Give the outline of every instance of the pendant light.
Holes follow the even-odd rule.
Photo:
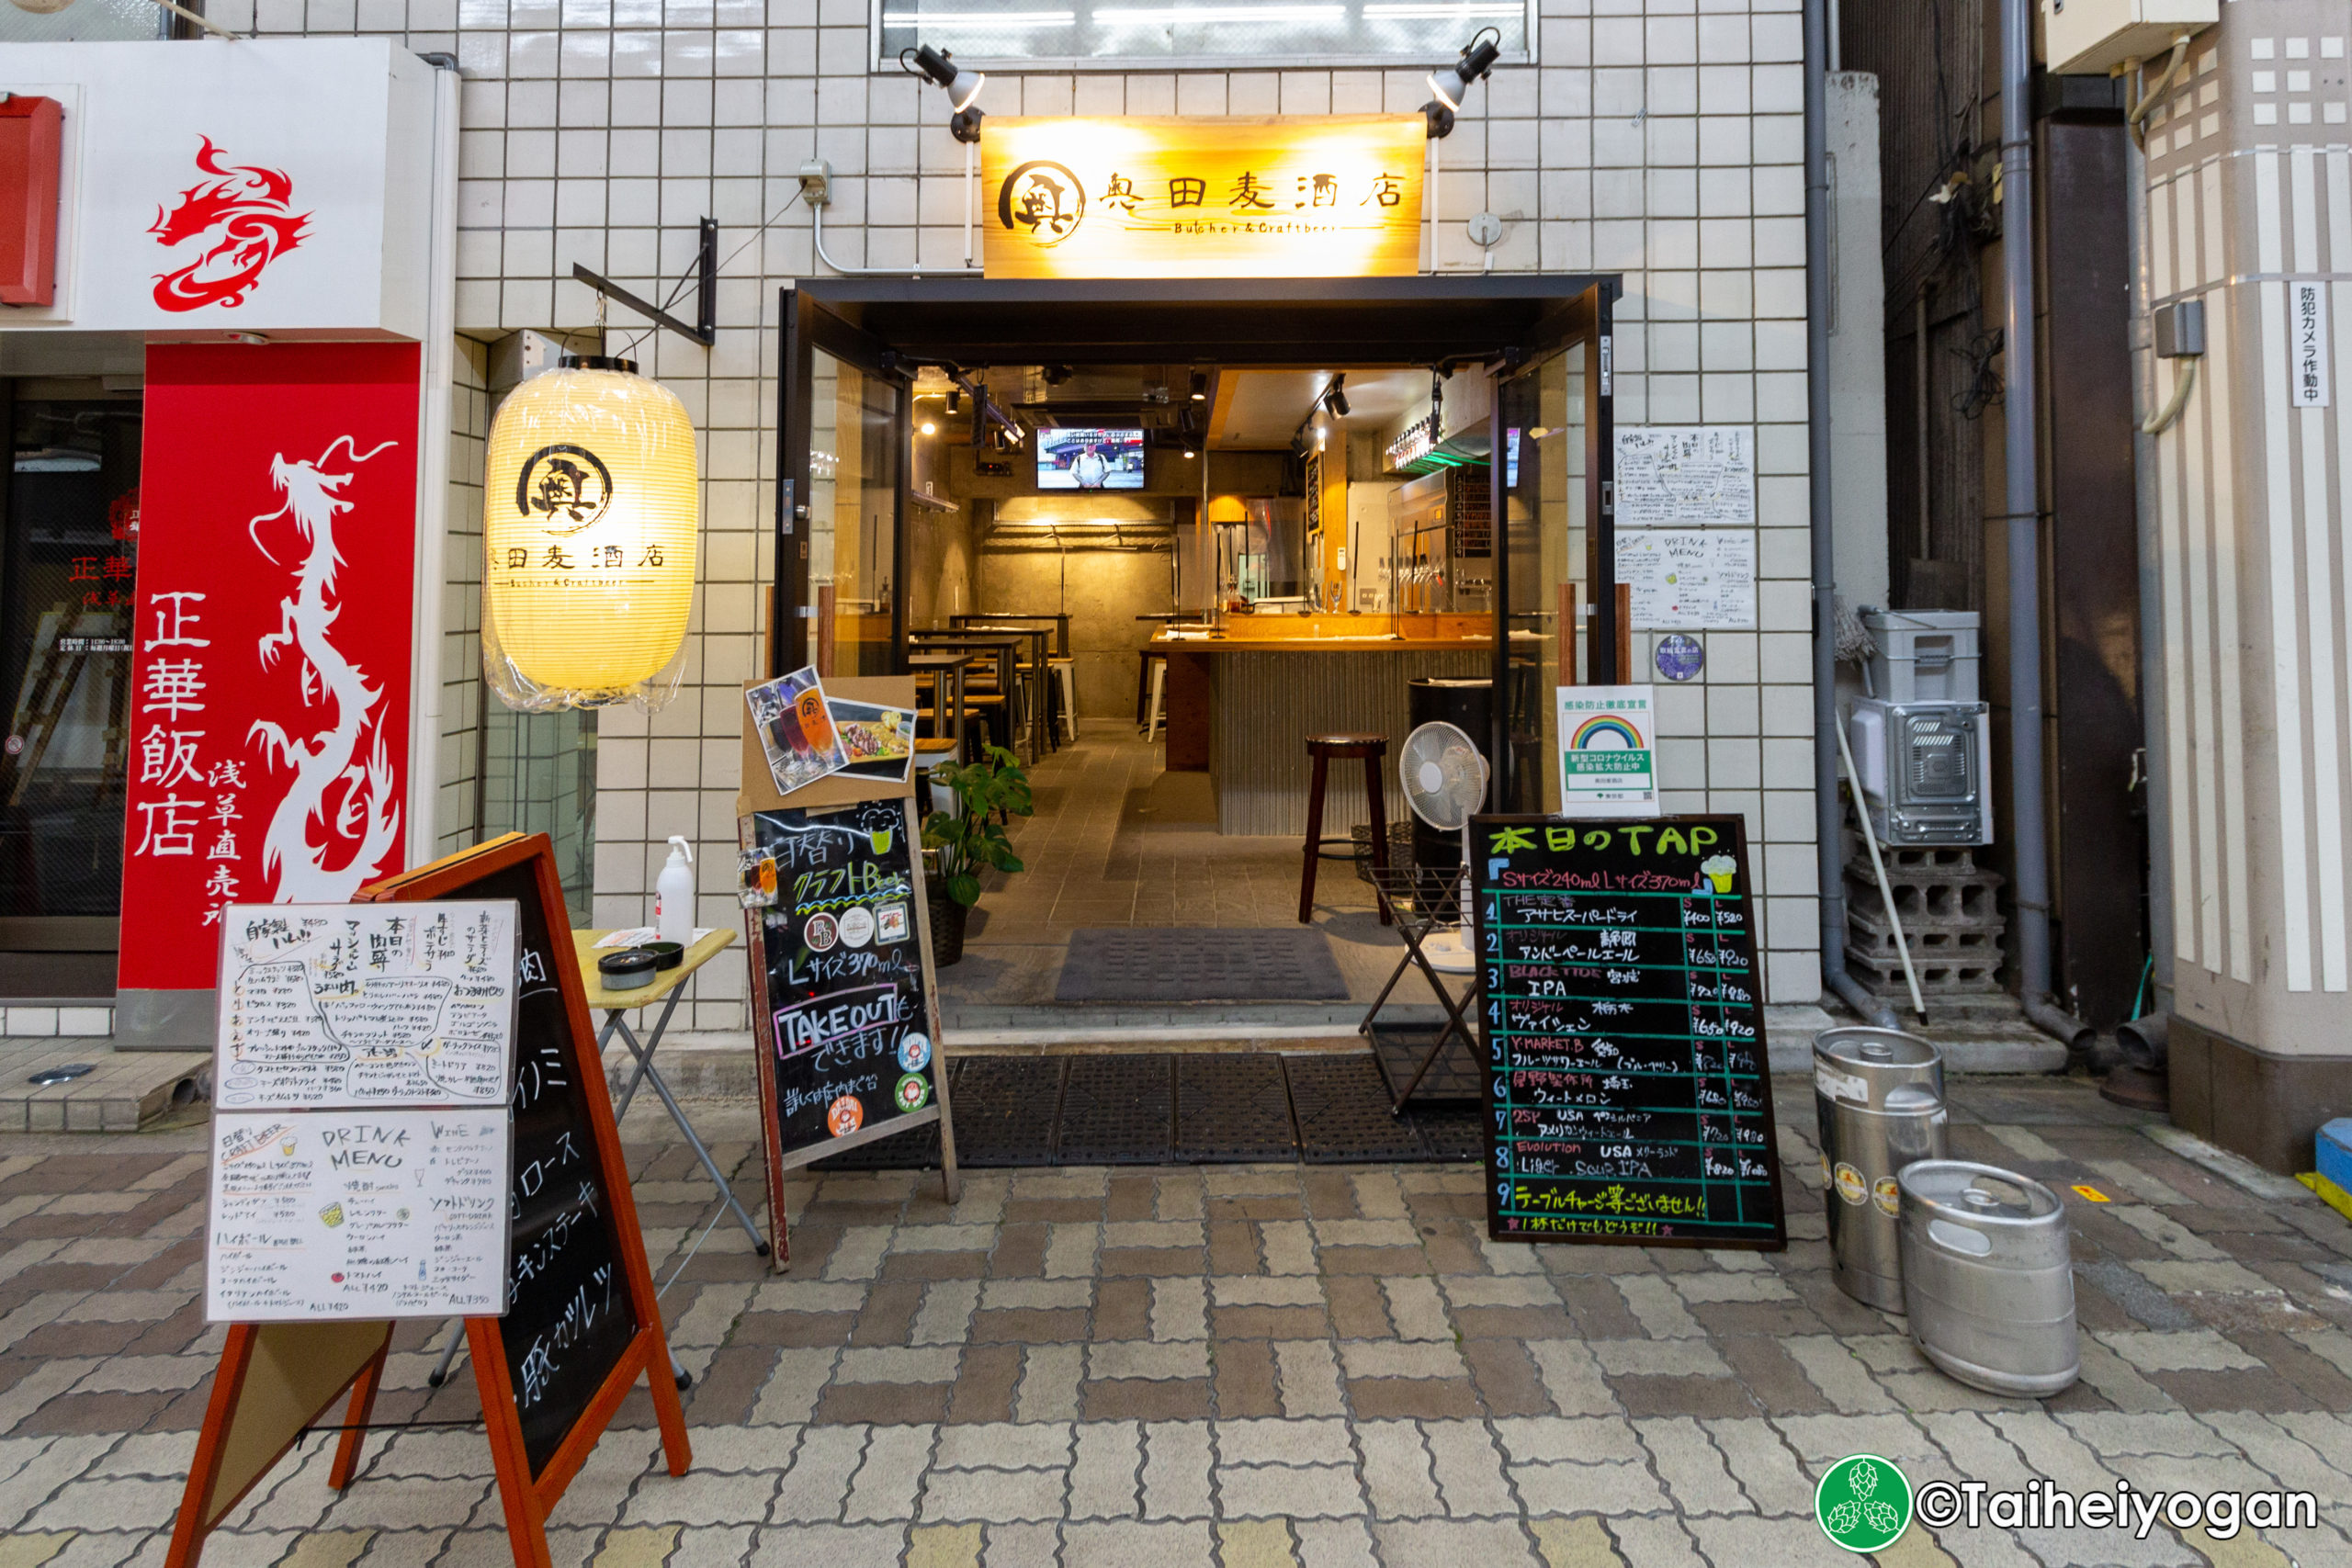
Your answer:
[[[676,689],[674,663],[687,629],[696,568],[698,486],[694,429],[680,399],[626,359],[566,355],[557,368],[526,381],[510,394],[492,424],[486,460],[482,634],[485,678],[510,706],[539,711],[635,701],[649,708],[662,706]]]

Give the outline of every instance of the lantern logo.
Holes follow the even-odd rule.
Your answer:
[[[550,535],[568,537],[594,525],[604,514],[612,500],[613,483],[605,464],[587,448],[568,443],[541,447],[520,467],[515,501],[517,514],[540,521]]]
[[[199,170],[216,177],[182,190],[175,208],[161,209],[149,232],[166,249],[201,236],[206,245],[186,266],[156,276],[153,297],[159,308],[181,313],[214,304],[232,308],[242,304],[272,262],[301,243],[310,215],[291,212],[292,180],[281,170],[224,164],[215,145],[206,137],[195,160]]]
[[[296,592],[280,602],[280,628],[258,638],[258,655],[266,670],[289,644],[300,652],[305,708],[323,698],[333,704],[334,723],[302,741],[269,719],[254,722],[247,739],[262,742],[266,760],[291,768],[295,776],[271,815],[264,843],[264,873],[276,878],[274,901],[340,903],[378,873],[395,845],[401,811],[395,771],[377,711],[386,695],[381,684],[372,687],[328,636],[343,608],[334,582],[341,558],[333,537],[335,519],[356,504],[339,493],[355,475],[324,471],[340,446],[353,468],[398,443],[388,441],[362,455],[348,434],[331,443],[316,460],[288,462],[281,453],[271,461],[271,479],[287,500],[277,512],[251,519],[248,534],[267,560],[277,562],[259,539],[259,525],[290,515],[308,551],[295,570]],[[329,868],[328,852],[341,841],[350,846],[342,864]],[[313,823],[322,830],[320,845],[311,841]]]
[[[998,202],[1000,220],[1008,231],[1023,230],[1041,246],[1049,247],[1072,235],[1083,217],[1087,201],[1083,186],[1071,170],[1057,163],[1041,160],[1023,164],[1011,172],[1001,186]]]

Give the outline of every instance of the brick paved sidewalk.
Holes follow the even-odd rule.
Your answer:
[[[688,1404],[695,1467],[682,1480],[661,1470],[644,1394],[635,1394],[557,1511],[556,1560],[614,1568],[711,1564],[1297,1568],[1842,1564],[1811,1519],[1813,1482],[1825,1463],[1858,1450],[1891,1457],[1910,1475],[2084,1487],[2309,1489],[2322,1499],[2322,1525],[2262,1540],[1987,1529],[1910,1532],[1885,1564],[2352,1563],[2352,1226],[2316,1202],[2257,1198],[2163,1149],[2079,1084],[1986,1079],[1955,1085],[1954,1153],[2105,1191],[2112,1203],[2073,1205],[2085,1381],[2044,1405],[1981,1396],[1925,1368],[1894,1320],[1849,1301],[1829,1283],[1807,1083],[1779,1085],[1793,1244],[1782,1256],[1484,1242],[1476,1168],[1083,1169],[973,1173],[952,1209],[931,1176],[862,1174],[795,1182],[792,1269],[772,1277],[731,1226],[713,1231],[664,1298],[674,1346],[697,1380]],[[200,1322],[201,1129],[140,1135],[0,1138],[0,1568],[160,1563],[219,1341]],[[372,1439],[360,1480],[340,1497],[325,1487],[325,1438],[310,1439],[232,1516],[206,1564],[503,1566],[510,1561],[480,1431],[424,1427]],[[714,1204],[656,1110],[626,1128],[659,1280],[676,1271]],[[426,1332],[399,1336],[380,1419],[464,1420],[474,1402],[470,1377],[433,1393]],[[748,1194],[760,1186],[747,1115],[718,1106],[696,1111]]]

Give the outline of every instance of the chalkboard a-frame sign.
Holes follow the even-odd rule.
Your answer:
[[[754,1041],[770,1189],[772,1267],[782,1270],[788,1258],[783,1172],[876,1139],[939,1123],[943,1181],[949,1202],[957,1195],[957,1177],[946,1065],[939,1049],[938,1009],[919,833],[910,800],[894,795],[816,809],[763,809],[741,818],[738,831],[776,892],[774,905],[745,910],[751,939]]]
[[[684,1475],[692,1455],[548,838],[511,834],[360,891],[357,902],[514,898],[518,967],[507,1313],[466,1320],[466,1333],[516,1568],[553,1568],[545,1521],[638,1379],[647,1379],[671,1474]],[[347,1388],[352,1393],[329,1483],[340,1490],[352,1480],[390,1343],[390,1324],[331,1321],[232,1325],[200,1436],[165,1568],[194,1568],[205,1536]]]
[[[1470,822],[1480,1027],[1486,1048],[1488,1233],[1496,1239],[1781,1249],[1786,1244],[1743,819],[1736,816],[1669,817],[1639,821],[1481,815]]]

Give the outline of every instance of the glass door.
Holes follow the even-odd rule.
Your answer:
[[[902,667],[904,497],[910,481],[907,428],[909,381],[887,346],[795,290],[786,290],[777,527],[776,616],[770,632],[769,670],[775,674],[813,663],[821,677],[893,673]]]
[[[140,479],[141,403],[138,395],[107,396],[94,379],[86,396],[17,396],[7,405],[11,451],[0,537],[0,675],[13,708],[0,758],[0,996],[105,995],[113,991],[126,786],[132,749],[128,705]]]
[[[1609,683],[1620,680],[1610,502],[1613,497],[1607,332],[1605,313],[1558,352],[1498,376],[1496,387],[1495,511],[1506,536],[1498,617],[1497,681],[1501,780],[1493,799],[1498,811],[1554,814],[1560,810],[1555,689],[1564,685]]]

